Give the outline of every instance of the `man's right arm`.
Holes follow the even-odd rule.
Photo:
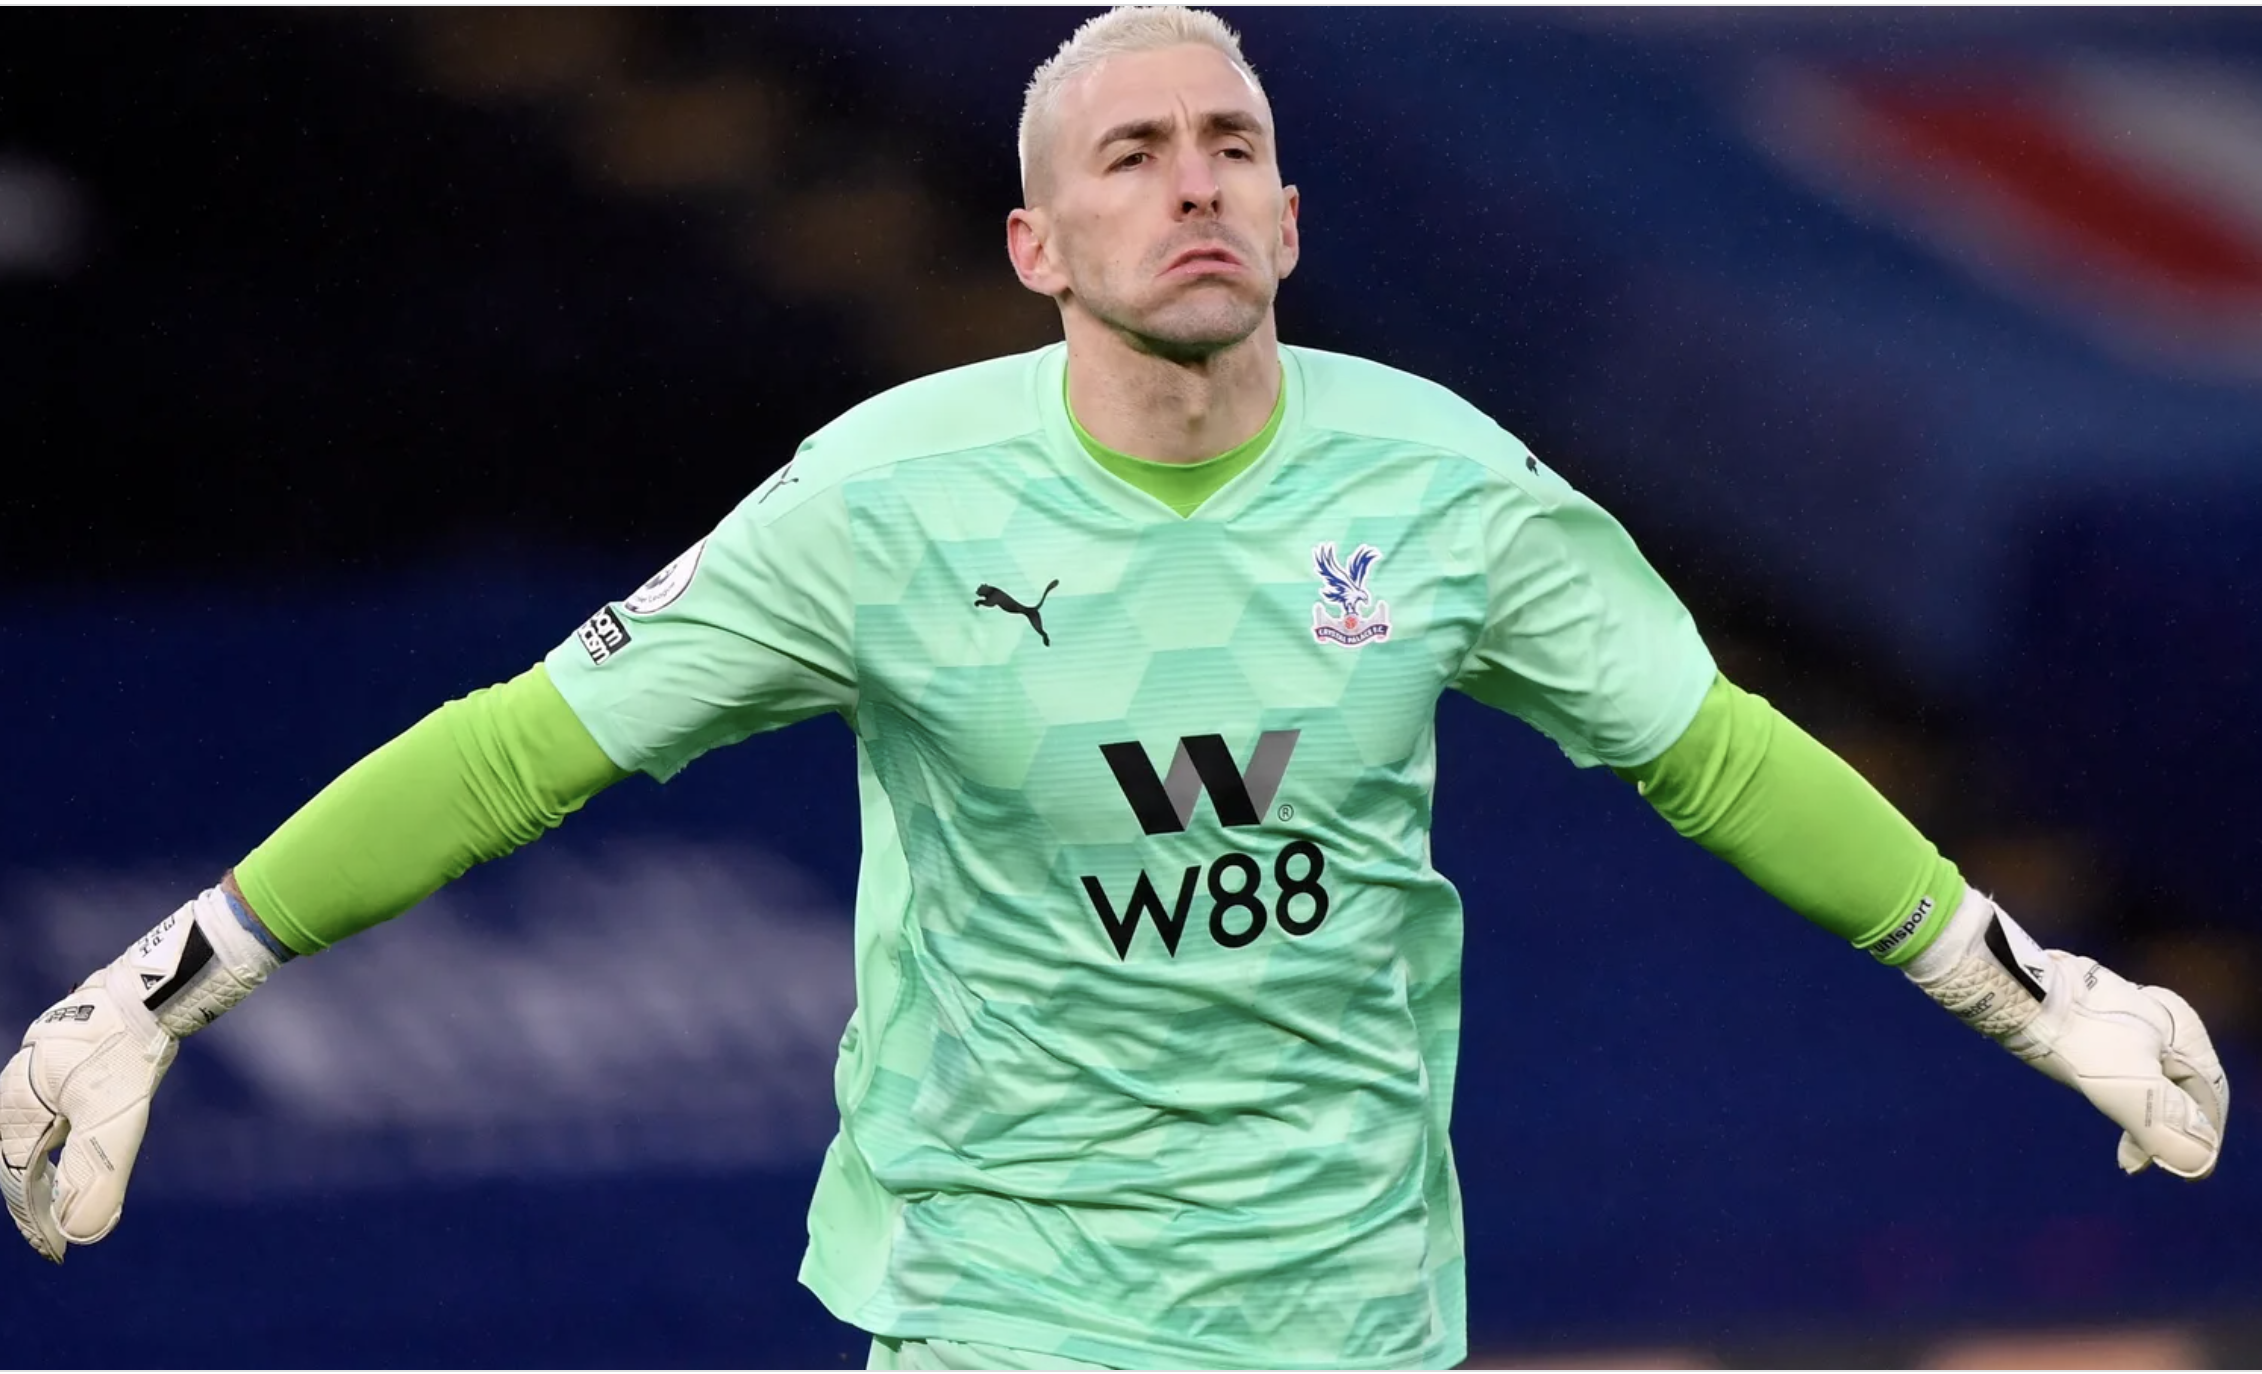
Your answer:
[[[608,758],[539,665],[506,682],[451,701],[351,767],[279,827],[228,875],[227,888],[292,953],[312,953],[399,914],[480,862],[500,857],[542,836],[595,794],[628,774]]]
[[[116,1225],[154,1092],[183,1039],[236,1005],[292,954],[314,952],[402,912],[472,866],[529,843],[629,771],[665,780],[706,750],[819,714],[855,710],[853,552],[844,500],[810,441],[796,461],[810,475],[769,483],[636,594],[605,607],[528,673],[444,706],[343,773],[218,883],[179,908],[33,1023],[20,1050],[0,1071],[0,1191],[22,1233],[39,1252],[60,1263],[70,1245],[97,1242]]]
[[[147,1123],[150,1101],[184,1037],[200,1030],[257,988],[279,964],[397,915],[478,862],[501,856],[538,837],[625,773],[606,756],[539,666],[507,682],[449,702],[345,771],[215,886],[190,900],[35,1021],[20,1050],[0,1072],[0,1192],[21,1232],[39,1252],[60,1264],[70,1245],[98,1242],[115,1226]]]

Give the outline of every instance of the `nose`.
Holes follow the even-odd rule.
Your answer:
[[[1198,145],[1189,146],[1182,144],[1175,148],[1173,167],[1174,188],[1182,217],[1205,214],[1214,216],[1219,212],[1221,188],[1207,151]]]

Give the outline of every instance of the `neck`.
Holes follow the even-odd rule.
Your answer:
[[[1276,326],[1271,313],[1250,337],[1208,358],[1194,362],[1170,361],[1139,351],[1109,327],[1070,313],[1067,322],[1069,404],[1074,415],[1094,439],[1119,452],[1156,462],[1191,463],[1215,457],[1256,436],[1268,422],[1278,398],[1281,379]]]

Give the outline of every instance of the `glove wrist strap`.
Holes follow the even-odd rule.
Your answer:
[[[1936,941],[1908,964],[1903,972],[1928,996],[1982,1034],[2001,1042],[2025,1030],[2042,1011],[2055,976],[2054,966],[2031,937],[1986,896],[1968,885],[1956,910]]]
[[[239,920],[226,893],[215,885],[168,916],[98,975],[119,1002],[145,1009],[169,1035],[179,1039],[205,1027],[256,989],[281,962],[272,950]]]

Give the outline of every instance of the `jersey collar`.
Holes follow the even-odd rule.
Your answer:
[[[1281,346],[1282,386],[1272,419],[1255,438],[1217,458],[1186,465],[1156,463],[1113,452],[1084,432],[1067,407],[1067,345],[1060,342],[1043,351],[1037,370],[1038,405],[1045,418],[1046,436],[1058,460],[1094,497],[1137,521],[1226,519],[1248,503],[1272,479],[1302,428],[1305,392],[1301,364],[1292,347]],[[1182,518],[1172,506],[1198,500],[1198,506]]]

